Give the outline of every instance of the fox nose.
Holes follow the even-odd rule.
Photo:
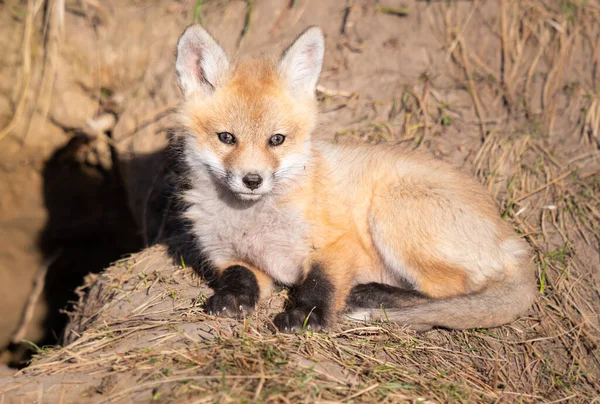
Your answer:
[[[262,178],[259,174],[253,173],[251,173],[244,176],[242,180],[246,187],[252,190],[254,190],[260,187],[262,183]]]

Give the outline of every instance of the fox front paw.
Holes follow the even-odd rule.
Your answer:
[[[259,297],[259,289],[256,276],[248,268],[239,265],[235,265],[224,270],[218,283],[214,294],[206,302],[204,308],[209,314],[214,315],[237,318],[242,318],[252,313]]]
[[[316,331],[320,331],[324,326],[323,318],[321,318],[313,311],[308,312],[302,309],[297,308],[293,309],[290,309],[275,316],[274,323],[280,332],[285,333],[296,333],[307,330]]]
[[[206,312],[211,315],[236,318],[242,318],[251,314],[254,310],[255,302],[253,296],[246,294],[236,295],[232,293],[217,291],[214,295],[207,299],[204,307]]]

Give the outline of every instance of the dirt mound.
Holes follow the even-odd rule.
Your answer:
[[[156,246],[115,264],[100,275],[88,276],[61,347],[40,347],[32,364],[14,376],[0,378],[0,397],[12,401],[77,402],[83,399],[100,402],[222,400],[299,401],[487,401],[531,402],[561,400],[587,403],[599,395],[600,301],[600,158],[600,96],[597,92],[600,32],[600,2],[545,2],[538,0],[489,2],[406,2],[407,10],[389,2],[292,1],[220,2],[66,2],[62,41],[50,37],[45,49],[61,63],[47,66],[55,81],[54,101],[32,109],[36,122],[48,118],[47,138],[28,129],[22,120],[4,139],[3,153],[43,143],[61,145],[81,131],[88,120],[110,114],[118,119],[116,127],[97,131],[83,150],[107,150],[111,169],[100,172],[123,183],[120,191],[146,244],[152,244],[174,233],[167,223],[173,214],[170,175],[174,175],[163,153],[178,97],[174,76],[174,45],[184,26],[198,17],[229,52],[279,51],[308,24],[319,24],[325,31],[328,50],[319,90],[322,124],[316,135],[346,141],[398,141],[425,149],[474,173],[496,198],[501,213],[531,245],[535,258],[540,295],[529,316],[507,326],[489,330],[453,331],[437,330],[417,335],[382,321],[369,324],[343,322],[328,332],[289,336],[273,333],[269,318],[281,305],[286,293],[277,293],[246,321],[214,319],[200,309],[210,291],[175,250]],[[0,159],[6,173],[1,184],[13,184],[18,160]],[[97,170],[105,161],[87,152],[78,161]],[[40,173],[44,163],[28,165],[40,190],[47,182]],[[23,198],[16,192],[0,211],[6,216]],[[26,200],[22,212],[39,210],[43,199]],[[28,20],[15,11],[13,26],[27,25]],[[22,236],[12,247],[32,248]],[[20,54],[18,46],[7,43],[7,52]],[[110,240],[123,229],[110,225]],[[76,109],[64,108],[82,98]],[[34,224],[22,227],[35,234]]]
[[[509,326],[493,330],[457,331],[434,331],[419,335],[381,321],[369,324],[342,322],[327,333],[307,333],[297,336],[274,333],[270,318],[282,308],[286,292],[277,293],[261,304],[254,314],[242,322],[208,316],[201,308],[203,302],[212,292],[193,270],[173,263],[174,258],[164,247],[155,247],[124,260],[99,275],[90,275],[81,291],[82,296],[76,312],[72,313],[65,346],[60,348],[41,348],[33,364],[12,378],[0,379],[0,391],[7,399],[76,402],[84,398],[93,402],[186,401],[198,396],[207,401],[250,400],[335,401],[350,397],[361,401],[390,400],[473,401],[516,400],[533,401],[568,397],[591,398],[594,393],[595,371],[587,359],[581,358],[576,373],[568,363],[556,361],[568,358],[559,340],[572,338],[549,327],[551,322],[538,312]]]

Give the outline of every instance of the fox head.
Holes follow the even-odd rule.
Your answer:
[[[208,32],[199,25],[193,25],[186,29],[178,42],[176,66],[178,81],[184,97],[180,118],[186,132],[186,160],[193,169],[207,169],[216,181],[239,199],[253,201],[280,190],[293,183],[296,177],[303,172],[310,158],[311,146],[311,134],[315,127],[317,113],[315,90],[322,66],[324,51],[324,38],[319,28],[311,27],[304,31],[284,53],[279,61],[265,57],[244,60],[231,64],[223,50]]]

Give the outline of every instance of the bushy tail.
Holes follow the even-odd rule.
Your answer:
[[[346,315],[351,319],[359,321],[379,319],[386,320],[405,325],[417,331],[422,331],[435,327],[439,327],[455,329],[486,328],[499,326],[513,321],[526,312],[531,306],[535,298],[535,282],[532,270],[522,271],[520,276],[492,285],[478,293],[437,300],[429,300],[420,304],[399,308],[371,309],[361,309],[352,311]]]

